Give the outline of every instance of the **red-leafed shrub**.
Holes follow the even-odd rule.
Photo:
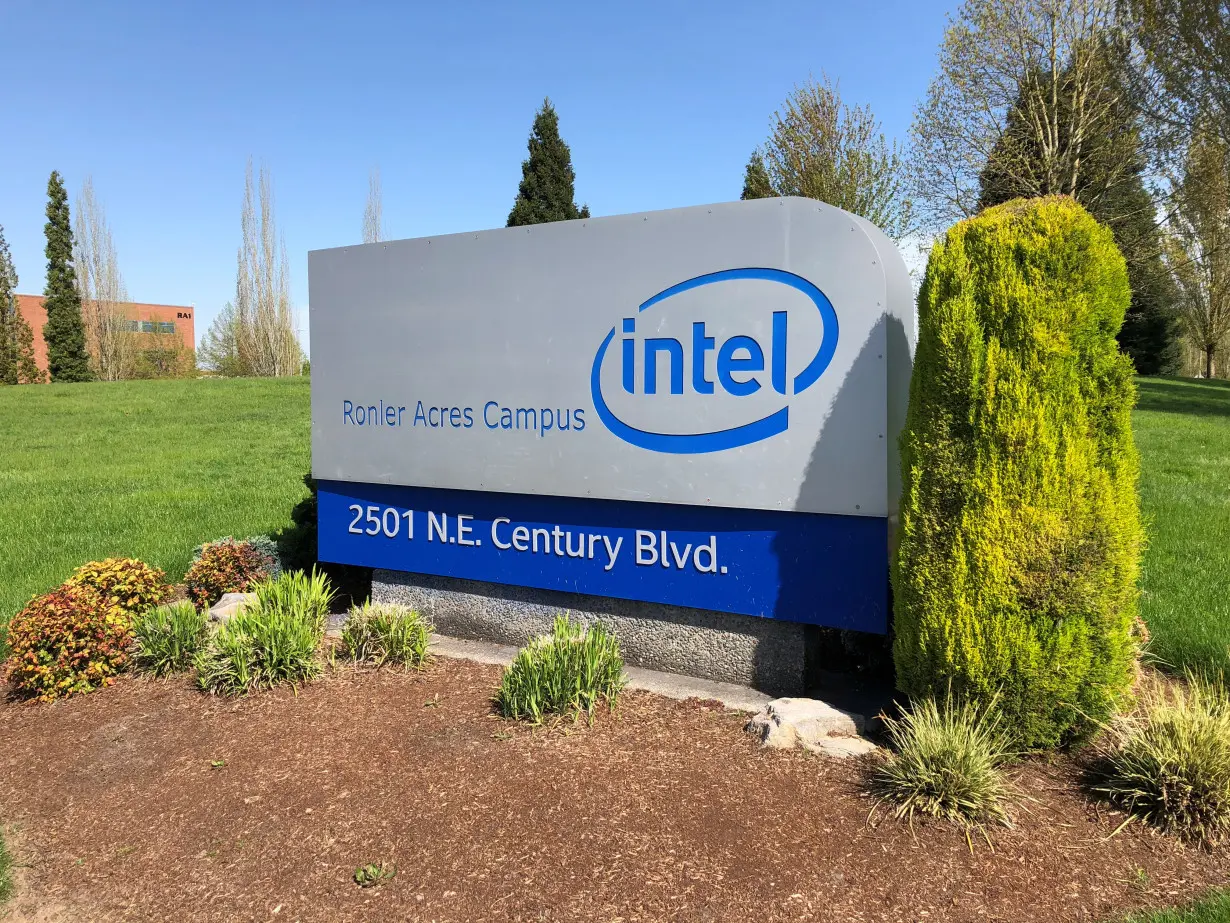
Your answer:
[[[8,640],[11,647],[9,680],[17,694],[47,701],[107,685],[128,665],[131,634],[129,616],[89,587],[65,585],[32,600],[9,624]]]
[[[270,556],[263,553],[251,543],[228,538],[204,545],[185,576],[187,595],[199,609],[208,608],[226,593],[247,591],[255,584],[271,577],[274,562]]]
[[[136,559],[109,558],[102,561],[90,562],[77,569],[67,582],[67,586],[87,586],[97,591],[105,600],[129,613],[140,613],[165,601],[170,594],[170,588],[166,581],[164,572]]]

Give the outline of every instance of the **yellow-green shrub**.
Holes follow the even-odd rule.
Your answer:
[[[1134,394],[1131,364],[1114,342],[1130,298],[1125,266],[1109,232],[1069,198],[1010,201],[953,227],[932,251],[919,298],[919,336],[906,426],[901,438],[903,477],[900,540],[894,564],[895,658],[899,687],[911,697],[943,696],[950,689],[962,698],[989,703],[997,694],[1006,721],[1024,747],[1054,746],[1082,733],[1110,715],[1129,689],[1136,652],[1130,629],[1138,606],[1137,575],[1143,537],[1137,499],[1138,460],[1129,426]]]
[[[91,562],[79,567],[65,583],[69,586],[87,586],[97,591],[105,600],[129,613],[138,613],[164,602],[171,593],[162,570],[152,567],[137,559],[109,558],[104,560]]]

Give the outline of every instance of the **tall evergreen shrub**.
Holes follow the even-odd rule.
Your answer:
[[[80,297],[76,284],[73,250],[73,238],[67,194],[59,173],[53,170],[48,183],[47,221],[45,225],[47,268],[47,278],[44,304],[47,316],[44,332],[51,381],[79,382],[94,380],[89,363]]]
[[[953,227],[933,249],[919,297],[919,334],[906,428],[902,435],[903,490],[900,541],[894,566],[895,658],[899,687],[910,696],[957,694],[985,703],[995,696],[1025,748],[1065,743],[1111,713],[1130,687],[1136,650],[1131,631],[1138,604],[1137,579],[1143,536],[1137,501],[1138,460],[1129,423],[1135,395],[1131,362],[1115,345],[1130,297],[1125,265],[1111,234],[1070,198],[1053,197],[1009,202]]]
[[[546,99],[536,114],[528,141],[528,155],[522,165],[522,176],[517,196],[507,221],[507,227],[513,227],[590,217],[587,204],[578,208],[575,202],[575,172],[572,165],[570,148],[560,135],[558,115],[550,100]]]

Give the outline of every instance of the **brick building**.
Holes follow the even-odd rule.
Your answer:
[[[137,303],[123,303],[120,307],[132,331],[139,334],[177,334],[187,350],[195,350],[194,307]],[[42,331],[47,321],[43,296],[17,294],[18,310],[28,323],[33,333],[33,344],[36,364],[45,373],[48,369],[47,350]]]

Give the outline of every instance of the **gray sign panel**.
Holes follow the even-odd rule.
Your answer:
[[[309,254],[313,473],[317,478],[369,483],[883,517],[895,513],[896,436],[902,422],[914,335],[913,302],[906,268],[889,239],[862,219],[812,200],[788,197],[313,251]]]

